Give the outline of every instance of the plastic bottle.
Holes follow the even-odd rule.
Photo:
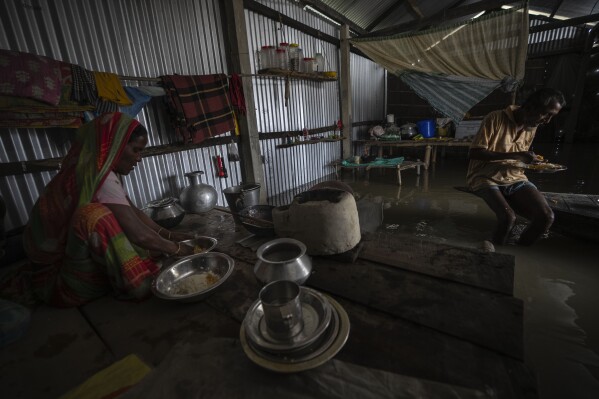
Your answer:
[[[309,73],[313,73],[315,69],[314,66],[314,58],[306,57],[305,59],[304,57],[303,68],[303,72]]]
[[[298,47],[299,49],[299,44],[295,43],[291,43],[289,46],[289,55],[288,53],[289,59],[289,69],[293,71],[297,71],[297,62],[296,62]]]
[[[320,53],[316,53],[315,58],[314,56],[315,64],[315,68],[314,72],[320,73],[325,71],[325,61],[324,56]]]
[[[261,47],[260,56],[260,69],[268,69],[273,67],[274,50],[274,46],[265,45]]]
[[[286,53],[284,49],[278,48],[275,53],[275,60],[272,67],[282,69],[287,69],[287,57]]]
[[[303,60],[304,58],[303,51],[301,48],[297,48],[297,50],[295,54],[295,64],[298,72],[303,72]]]
[[[280,68],[285,70],[289,70],[290,69],[289,62],[289,53],[290,47],[289,43],[285,42],[281,42],[278,49],[282,49],[284,52],[284,62],[282,62]]]

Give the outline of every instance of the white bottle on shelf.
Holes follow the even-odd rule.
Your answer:
[[[304,72],[304,67],[303,63],[304,57],[302,48],[298,48],[295,54],[295,60],[296,70],[299,72]]]
[[[320,73],[324,72],[325,68],[325,61],[324,56],[320,53],[316,53],[315,58],[314,56],[315,62],[315,68],[314,72]]]

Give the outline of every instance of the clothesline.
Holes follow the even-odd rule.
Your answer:
[[[119,80],[140,81],[154,82],[157,83],[161,81],[161,79],[160,78],[138,77],[134,76],[118,75]],[[260,74],[241,74],[238,76],[243,77],[249,77],[260,76]],[[232,77],[232,75],[227,75],[228,79]]]

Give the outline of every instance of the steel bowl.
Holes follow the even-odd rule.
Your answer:
[[[179,260],[161,270],[157,277],[152,282],[151,289],[155,296],[168,301],[179,302],[195,302],[203,299],[215,292],[230,276],[234,268],[234,262],[232,258],[225,254],[216,252],[207,252],[189,256]],[[209,272],[213,273],[219,280],[208,286],[198,287],[197,291],[181,293],[181,288],[184,280],[195,275],[204,276]]]
[[[247,231],[258,236],[275,236],[275,231],[272,222],[272,211],[275,206],[265,205],[252,205],[243,209],[238,213],[241,223]],[[261,223],[253,219],[260,219],[266,221],[266,223]],[[252,219],[248,219],[247,216],[251,217]]]
[[[193,247],[198,246],[203,249],[198,253],[203,253],[211,251],[217,244],[219,242],[216,238],[204,236],[197,236],[193,239],[190,239],[182,241],[181,240],[181,244],[185,244]]]

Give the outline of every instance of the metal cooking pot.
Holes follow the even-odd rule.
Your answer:
[[[402,139],[410,139],[417,135],[418,133],[417,129],[416,124],[410,123],[409,123],[402,125],[400,128],[400,134]]]
[[[176,226],[182,221],[185,215],[185,211],[177,202],[175,198],[169,197],[163,199],[149,202],[143,210],[146,215],[147,215],[160,226],[168,229]]]
[[[301,242],[291,238],[278,238],[264,244],[258,248],[257,253],[258,260],[254,267],[254,272],[257,280],[264,284],[279,280],[289,280],[301,285],[309,278],[312,268],[312,263],[311,259],[306,253],[307,247]]]

